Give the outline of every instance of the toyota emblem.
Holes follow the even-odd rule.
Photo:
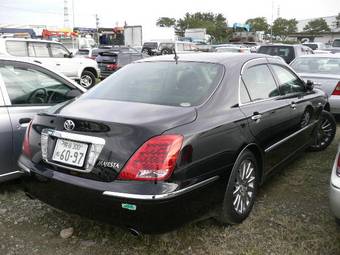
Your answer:
[[[75,127],[75,123],[71,120],[66,120],[64,123],[64,128],[69,131],[73,130]]]

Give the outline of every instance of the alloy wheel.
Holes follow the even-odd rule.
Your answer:
[[[323,118],[318,128],[315,139],[315,146],[321,147],[325,145],[332,137],[332,135],[333,131],[331,122],[328,119],[324,118]]]
[[[241,163],[236,176],[235,184],[233,192],[233,205],[235,212],[241,215],[247,212],[252,204],[252,200],[254,199],[256,175],[255,167],[254,163],[250,160],[246,159]]]
[[[80,84],[84,87],[86,88],[91,87],[92,83],[93,82],[91,77],[88,75],[83,75],[80,80]]]

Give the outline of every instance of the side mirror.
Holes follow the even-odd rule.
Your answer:
[[[72,58],[73,57],[73,53],[71,51],[70,54],[64,54],[64,58]]]
[[[314,84],[311,80],[307,80],[306,85],[307,92],[308,91],[312,91],[314,88]]]

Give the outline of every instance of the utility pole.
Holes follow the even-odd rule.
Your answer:
[[[272,21],[271,24],[272,22],[271,27],[271,38],[270,39],[272,45],[273,42],[273,38],[272,40],[273,36],[273,30],[272,29],[274,21],[274,17],[273,16],[274,16],[273,11],[274,13],[274,1],[272,1],[272,17],[271,16]]]
[[[96,35],[97,39],[96,37],[97,41],[97,42],[99,46],[99,30],[98,32],[99,26],[99,19],[100,21],[98,14],[95,14],[96,23],[96,27],[97,33]]]
[[[69,19],[68,4],[68,0],[64,0],[64,26],[65,28],[69,28]]]

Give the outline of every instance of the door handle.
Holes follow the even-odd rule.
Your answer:
[[[295,110],[297,105],[296,104],[295,102],[291,102],[290,107],[294,110]]]
[[[60,63],[56,63],[56,66],[60,66],[61,64]]]
[[[19,119],[19,125],[17,125],[17,127],[18,129],[23,128],[27,128],[31,120],[31,118],[23,118]]]
[[[257,121],[261,119],[262,117],[263,116],[259,113],[258,112],[254,112],[253,116],[251,118],[252,120]]]

